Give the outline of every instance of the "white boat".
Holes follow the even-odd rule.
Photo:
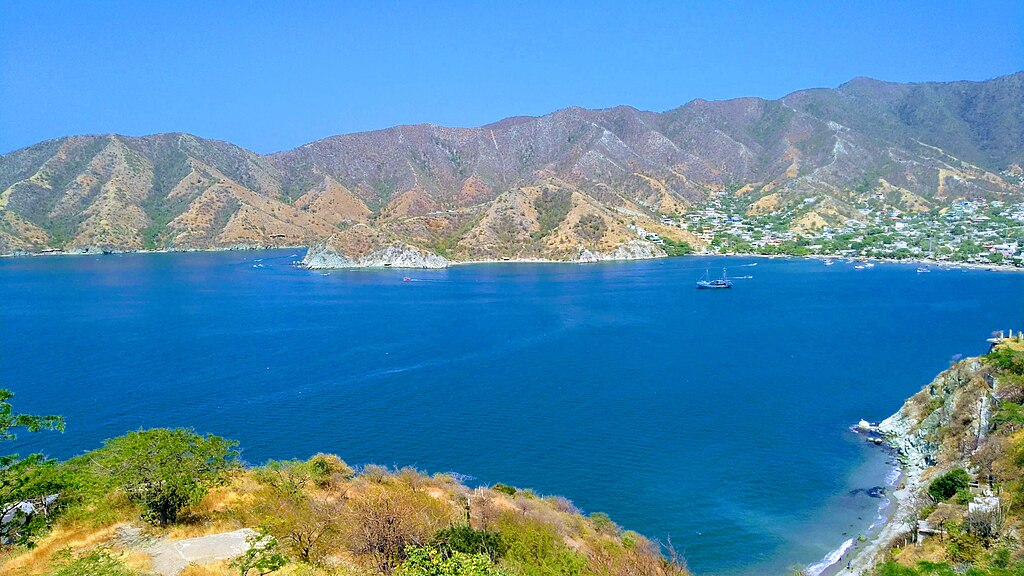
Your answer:
[[[830,259],[826,259],[825,261],[824,259],[824,265],[827,266],[832,266],[834,263],[834,261]]]
[[[926,267],[919,267],[916,269],[918,273],[925,273],[930,272],[930,269]]]

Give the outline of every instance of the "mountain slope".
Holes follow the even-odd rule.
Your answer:
[[[831,217],[848,218],[858,200],[880,193],[900,210],[925,211],[961,198],[1018,199],[1024,192],[1016,175],[1024,161],[1024,72],[983,82],[900,84],[857,78],[835,89],[803,90],[774,101],[752,98],[713,102],[697,100],[665,113],[644,112],[625,106],[604,110],[566,109],[541,117],[515,117],[474,129],[419,125],[332,137],[265,157],[225,142],[211,141],[185,134],[75,136],[44,142],[0,157],[0,253],[49,249],[84,250],[194,249],[309,244],[363,223],[410,244],[456,259],[525,256],[569,260],[583,250],[607,253],[631,239],[630,223],[651,230],[661,214],[684,213],[718,191],[739,193],[751,214],[784,210],[811,196],[827,198],[828,212],[805,217],[799,226],[819,227]],[[571,190],[574,222],[546,230],[527,209],[498,218],[494,211],[534,202],[537,189]],[[581,235],[572,230],[585,215],[594,227]],[[521,230],[504,230],[511,217]]]

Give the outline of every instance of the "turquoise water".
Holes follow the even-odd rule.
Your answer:
[[[1024,274],[952,270],[918,274],[913,266],[881,264],[869,270],[812,261],[698,257],[590,265],[508,264],[462,266],[440,271],[347,271],[325,275],[291,267],[294,251],[247,252],[0,259],[0,384],[15,390],[20,410],[65,414],[68,432],[23,437],[17,448],[65,457],[96,447],[104,439],[138,427],[187,426],[239,440],[250,463],[334,451],[350,462],[404,465],[471,475],[474,483],[505,482],[571,498],[585,512],[604,511],[629,528],[674,544],[701,575],[777,574],[793,563],[813,563],[872,524],[880,502],[863,491],[881,484],[888,469],[884,452],[867,446],[846,429],[860,418],[883,419],[959,354],[980,354],[992,329],[1024,326]],[[738,280],[731,291],[695,291],[695,278],[725,265]]]

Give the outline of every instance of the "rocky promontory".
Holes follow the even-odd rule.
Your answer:
[[[375,267],[428,268],[446,268],[450,262],[441,256],[410,245],[393,238],[389,238],[386,234],[362,224],[358,224],[345,231],[331,237],[325,241],[311,246],[302,262],[309,269],[364,268]]]

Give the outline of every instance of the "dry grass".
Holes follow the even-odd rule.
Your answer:
[[[19,554],[17,548],[12,558],[5,559],[0,569],[0,574],[13,576],[18,575],[41,574],[47,572],[51,567],[51,559],[55,553],[65,548],[69,548],[76,553],[106,544],[112,540],[115,534],[115,526],[110,526],[99,528],[78,525],[66,526],[58,525],[38,543],[36,547]]]

